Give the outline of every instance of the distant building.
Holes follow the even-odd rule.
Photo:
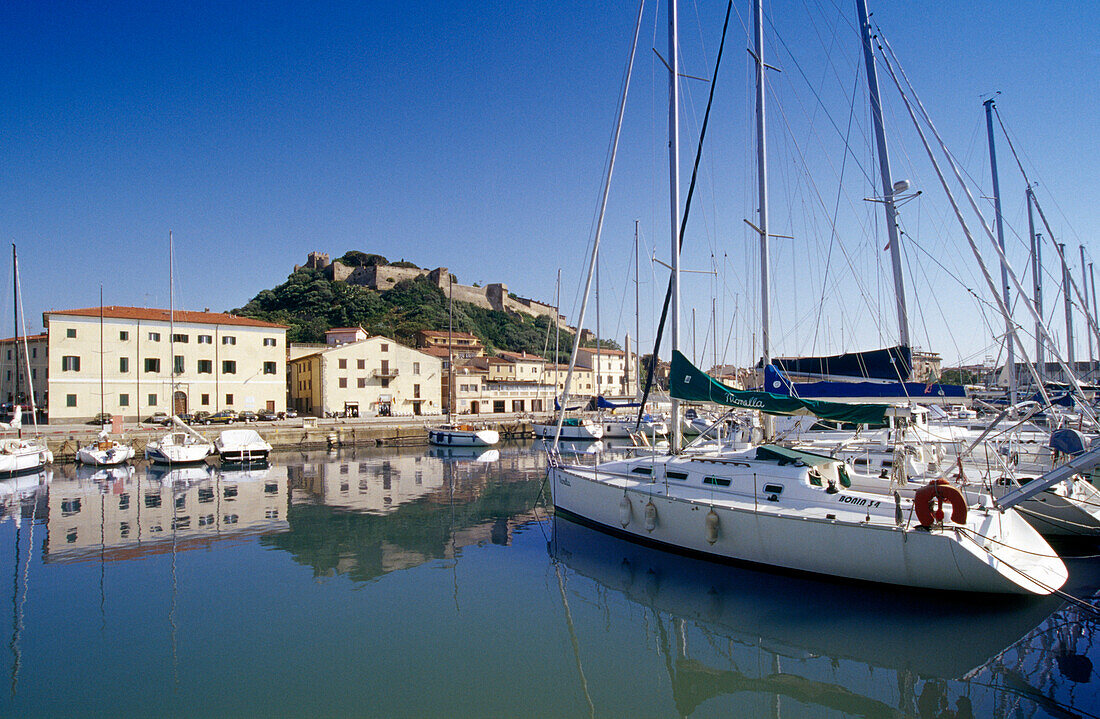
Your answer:
[[[625,351],[603,348],[597,352],[595,348],[580,348],[577,353],[577,361],[592,368],[595,379],[595,392],[606,397],[632,397],[636,394],[637,380],[633,377],[634,369],[637,365],[636,356],[632,354],[628,357]]]
[[[48,342],[46,332],[32,336],[4,339],[0,340],[0,356],[3,360],[0,372],[0,395],[4,404],[31,404],[31,393],[28,387],[33,387],[33,405],[45,414],[47,398]],[[14,396],[16,379],[21,390],[18,398]],[[30,367],[30,386],[27,381],[27,370],[28,358]]]
[[[102,308],[102,340],[100,307],[44,312],[43,317],[48,339],[47,398],[50,421],[87,421],[102,411],[131,420],[145,419],[155,412],[177,413],[228,410],[281,410],[286,403],[286,326],[223,313],[176,311],[158,309],[111,306]]]
[[[448,342],[450,342],[449,348],[456,361],[485,356],[485,350],[480,340],[474,335],[463,332],[451,332],[431,330],[418,330],[415,336],[416,346],[420,349],[430,348],[448,351]]]
[[[439,358],[380,336],[340,343],[339,338],[358,337],[357,333],[335,332],[328,335],[331,344],[304,354],[297,354],[288,365],[288,383],[292,406],[300,413],[321,416],[328,412],[345,413],[349,416],[387,415],[434,415],[443,412],[440,377],[443,371],[443,363]]]

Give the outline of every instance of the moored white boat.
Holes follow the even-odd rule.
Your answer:
[[[968,508],[960,521],[920,526],[914,518],[914,502],[882,492],[855,491],[844,486],[851,483],[841,463],[824,457],[809,465],[788,450],[769,446],[721,455],[643,456],[589,467],[560,465],[550,467],[555,509],[618,534],[722,560],[734,560],[784,569],[865,581],[935,589],[997,593],[1048,594],[1063,586],[1068,576],[1064,563],[1045,541],[1017,512],[993,510],[991,500]]]
[[[78,449],[77,454],[77,461],[82,464],[94,466],[112,466],[125,463],[134,457],[135,451],[131,445],[122,443],[116,440],[112,440],[108,432],[104,430],[98,435],[97,440]]]
[[[215,449],[213,443],[193,430],[173,415],[172,420],[177,426],[177,430],[169,432],[157,439],[150,441],[145,447],[145,457],[153,463],[170,465],[199,463],[204,461],[206,457],[214,453]]]
[[[571,440],[592,441],[602,439],[604,432],[600,425],[586,418],[564,418],[561,428],[560,440]],[[553,439],[557,430],[557,424],[552,422],[547,424],[533,423],[532,430],[535,437]]]
[[[429,442],[434,445],[441,446],[470,447],[481,447],[490,446],[499,442],[499,432],[490,429],[466,424],[447,423],[429,428],[428,432]]]
[[[10,438],[0,440],[0,478],[6,478],[41,470],[46,465],[53,461],[53,454],[47,447],[44,441],[36,438]]]
[[[214,444],[216,451],[223,462],[241,463],[258,462],[263,462],[267,460],[272,447],[269,443],[262,438],[258,432],[252,429],[230,429],[220,433]]]

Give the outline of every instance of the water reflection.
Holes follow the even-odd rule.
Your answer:
[[[1067,700],[1053,697],[1054,692],[1091,679],[1092,661],[1079,644],[1095,631],[1094,614],[1073,607],[1055,612],[1064,603],[1056,598],[956,596],[834,583],[712,564],[644,547],[556,517],[549,552],[558,565],[563,601],[573,631],[570,604],[610,614],[620,606],[608,593],[627,599],[627,614],[644,613],[645,620],[636,624],[667,659],[665,667],[677,712],[686,717],[721,696],[762,714],[779,715],[785,703],[799,713],[813,707],[859,716],[973,717],[975,694],[980,693],[985,708],[1002,712],[1025,698],[1028,709],[1065,710]],[[580,635],[573,637],[578,646],[611,638]]]
[[[291,500],[288,516],[291,532],[265,539],[265,545],[288,551],[298,561],[312,567],[317,577],[345,575],[358,582],[369,581],[395,570],[407,569],[434,559],[455,560],[466,546],[486,544],[509,545],[515,527],[529,522],[546,472],[543,457],[524,448],[430,448],[427,453],[396,454],[385,450],[359,450],[307,457],[289,468]]]

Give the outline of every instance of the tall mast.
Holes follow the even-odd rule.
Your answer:
[[[680,207],[678,124],[679,68],[678,59],[678,25],[677,0],[670,0],[668,13],[669,33],[669,137],[670,205],[672,284],[671,311],[671,347],[673,352],[680,351],[680,262],[679,241]],[[679,453],[681,442],[680,409],[679,400],[673,398],[671,409],[672,436],[671,449],[673,453]]]
[[[1038,317],[1042,318],[1042,279],[1041,246],[1040,236],[1035,231],[1033,208],[1034,201],[1032,188],[1029,183],[1026,189],[1026,196],[1029,231],[1029,235],[1031,242],[1032,268],[1034,293],[1034,304]],[[1036,346],[1036,367],[1038,377],[1043,380],[1045,373],[1045,364],[1041,321],[1037,319],[1035,332]]]
[[[170,229],[169,236],[169,256],[170,278],[170,354],[169,362],[170,368],[170,387],[169,400],[170,416],[176,416],[175,396],[176,380],[174,346],[174,259],[173,233]]]
[[[1073,329],[1072,306],[1070,288],[1071,280],[1069,268],[1065,256],[1065,243],[1057,243],[1061,258],[1063,273],[1063,281],[1066,327],[1066,362],[1071,371],[1076,372],[1074,357],[1074,342]]]
[[[1094,319],[1100,318],[1100,315],[1097,314],[1097,305],[1095,281],[1092,261],[1089,264],[1089,273],[1091,289],[1092,312]],[[1097,347],[1097,355],[1100,356],[1100,340],[1098,340]],[[1093,368],[1094,376],[1096,369],[1096,363],[1094,362]],[[1091,380],[1094,382],[1096,381],[1095,375]]]
[[[640,322],[639,279],[640,275],[639,260],[639,232],[638,230],[639,222],[636,218],[635,223],[635,308],[636,329],[635,338],[638,349],[635,353],[635,377],[636,385],[634,395],[639,396],[641,389],[640,340]],[[629,355],[626,363],[630,362]]]
[[[1081,261],[1082,291],[1084,301],[1081,308],[1083,313],[1086,317],[1086,329],[1088,326],[1088,320],[1090,313],[1088,303],[1088,280],[1085,255],[1085,249],[1083,245],[1079,245]],[[1088,353],[1087,358],[1090,369],[1093,361],[1093,337],[1091,332],[1086,332],[1088,339]]]
[[[453,348],[453,341],[452,337],[453,329],[453,275],[448,271],[449,280],[448,301],[448,385],[447,411],[448,423],[452,423],[454,399],[456,395],[454,389]]]
[[[872,47],[866,0],[856,0],[857,12],[861,31],[872,117],[876,139],[883,196],[883,203],[890,248],[898,322],[898,335],[900,344],[911,347],[904,286],[900,240],[897,225],[897,214],[894,200],[896,191],[892,179],[888,149],[883,120],[876,66]]]
[[[104,318],[103,295],[103,287],[101,283],[100,292],[100,354],[100,393],[101,415],[100,420],[102,421],[105,410],[104,373]]]
[[[994,139],[993,118],[994,100],[990,99],[984,102],[986,114],[988,141],[993,188],[993,195],[997,241],[1003,255],[1005,247],[997,165]],[[1006,330],[1005,339],[1007,350],[1007,364],[1009,368],[1009,395],[1010,405],[1015,405],[1017,401],[1017,380],[1015,362],[1015,346],[1012,338],[1015,328],[1011,313],[1005,316]],[[1001,263],[1002,287],[1002,294],[1005,307],[1011,312],[1010,292],[1007,267],[1003,259]]]
[[[16,247],[13,242],[12,247],[13,268],[14,318],[13,328],[14,332],[13,336],[14,354],[14,375],[15,379],[13,397],[12,414],[14,418],[16,411],[16,407],[22,405],[19,392],[20,388],[19,375],[20,364],[19,351],[19,283],[18,265]],[[22,438],[21,424],[17,429],[17,437]]]
[[[754,38],[756,69],[756,108],[758,195],[759,203],[758,228],[760,243],[761,316],[762,362],[761,373],[771,360],[770,335],[770,294],[768,220],[765,103],[763,43],[763,23],[762,0],[753,0],[754,26]],[[764,434],[766,439],[771,439],[773,432],[774,423],[770,415],[764,415]]]
[[[597,397],[603,396],[602,385],[602,373],[601,358],[600,335],[601,331],[600,326],[600,283],[599,260],[599,252],[597,247],[595,255],[595,288],[596,310],[595,328],[596,330],[596,360],[595,364],[596,376],[596,391]],[[597,404],[597,410],[599,410],[598,403]]]
[[[560,337],[560,286],[561,268],[558,268],[556,286],[555,311],[555,344],[554,363],[555,367],[554,376],[554,393],[555,399],[558,395],[558,385],[560,369],[559,347]],[[566,399],[563,395],[561,402],[562,406],[566,406]],[[574,337],[574,342],[578,341],[578,337]],[[579,328],[577,333],[579,336]]]

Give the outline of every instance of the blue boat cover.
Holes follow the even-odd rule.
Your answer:
[[[904,381],[910,378],[912,363],[912,352],[910,347],[903,345],[893,347],[831,356],[784,358],[773,358],[772,363],[782,371],[791,374],[848,376],[858,378]]]
[[[793,383],[773,365],[768,365],[765,369],[765,387],[768,392],[811,399],[826,397],[833,398],[888,398],[909,397],[917,399],[937,398],[962,400],[966,398],[965,386],[959,385],[951,385],[935,383],[905,382],[838,382],[824,381],[808,383]]]

